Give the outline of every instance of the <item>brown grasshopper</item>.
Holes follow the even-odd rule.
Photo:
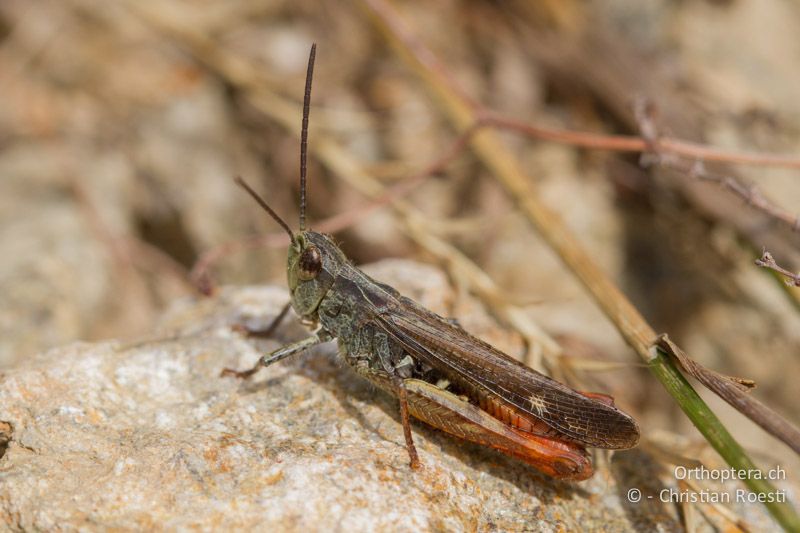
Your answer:
[[[267,331],[271,331],[291,308],[315,331],[310,337],[267,354],[252,368],[246,371],[224,370],[222,374],[248,378],[260,368],[335,338],[343,359],[361,376],[398,398],[404,435],[412,469],[420,466],[411,431],[409,415],[454,436],[492,448],[523,461],[554,478],[583,481],[593,475],[592,464],[585,447],[624,449],[634,447],[639,439],[639,427],[631,417],[614,406],[611,396],[578,392],[530,368],[473,336],[455,324],[399,294],[395,289],[371,278],[353,265],[329,236],[305,228],[306,160],[309,108],[315,49],[313,45],[309,57],[301,136],[301,192],[299,233],[295,233],[242,179],[236,180],[289,234],[291,242],[288,252],[288,283],[292,298]]]

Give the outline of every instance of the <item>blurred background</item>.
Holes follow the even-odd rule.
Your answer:
[[[400,183],[442,154],[456,137],[437,101],[390,47],[359,2],[258,0],[178,1],[2,0],[0,12],[0,372],[49,347],[76,340],[136,337],[147,332],[172,300],[200,296],[190,275],[199,262],[214,284],[285,284],[285,251],[279,239],[256,247],[252,237],[280,230],[230,179],[245,176],[293,227],[297,227],[300,110],[309,44],[319,43],[311,117],[308,217],[312,227],[336,215],[357,213],[370,204],[365,176],[387,187]],[[638,97],[654,103],[662,133],[734,150],[800,154],[800,44],[800,4],[775,0],[606,0],[490,1],[395,2],[408,27],[431,49],[465,93],[488,108],[537,125],[603,133],[639,133],[632,106]],[[756,396],[796,423],[800,336],[796,293],[753,264],[765,245],[789,269],[800,269],[799,234],[769,219],[720,187],[700,183],[687,174],[641,165],[639,156],[586,150],[500,133],[550,207],[558,211],[588,249],[658,331],[665,331],[704,366],[757,381]],[[424,232],[451,243],[484,270],[504,292],[517,298],[528,317],[561,342],[565,355],[550,370],[616,396],[618,403],[640,419],[646,435],[680,440],[682,453],[699,454],[704,442],[681,413],[477,159],[467,151],[405,198],[425,220]],[[449,266],[411,235],[400,213],[384,205],[335,233],[347,254],[358,264],[396,256]],[[716,168],[758,188],[787,211],[800,211],[800,170],[737,165]],[[732,431],[765,464],[780,462],[797,481],[797,458],[720,401],[704,394]],[[450,272],[455,291],[471,289]]]

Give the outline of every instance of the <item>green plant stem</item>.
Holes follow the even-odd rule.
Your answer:
[[[752,472],[759,470],[743,449],[720,422],[676,366],[670,357],[659,349],[656,355],[649,364],[649,368],[715,450],[722,456],[731,467],[738,471]],[[764,504],[772,516],[788,531],[800,531],[800,520],[790,505],[782,503],[766,501]],[[766,479],[757,479],[757,475],[741,476],[741,480],[753,493],[771,495],[777,494],[776,488]]]

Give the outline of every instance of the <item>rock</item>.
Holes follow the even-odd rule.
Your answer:
[[[27,356],[84,336],[87,331],[86,323],[96,322],[108,308],[103,308],[104,294],[109,291],[110,265],[99,242],[93,240],[80,212],[63,200],[62,195],[53,192],[54,186],[44,178],[58,173],[58,164],[54,155],[43,150],[12,148],[4,149],[0,157],[0,173],[3,177],[3,188],[0,197],[0,248],[4,253],[0,265],[0,369],[10,367]]]
[[[273,287],[225,288],[212,299],[181,301],[163,318],[160,329],[149,338],[134,342],[77,343],[49,351],[4,374],[0,384],[0,526],[14,530],[82,529],[165,530],[196,528],[202,530],[254,529],[296,531],[532,530],[536,531],[673,529],[679,527],[676,506],[653,503],[629,504],[624,496],[632,486],[654,495],[662,487],[657,474],[660,467],[639,450],[599,456],[595,477],[577,485],[553,481],[521,463],[486,449],[463,443],[416,422],[414,436],[425,468],[410,471],[396,403],[335,361],[332,344],[262,370],[248,383],[218,376],[224,367],[247,368],[265,351],[303,335],[303,328],[289,317],[272,340],[253,341],[232,330],[232,324],[266,325],[288,299],[285,289]],[[451,298],[444,276],[434,268],[393,260],[371,270],[442,313]],[[490,329],[497,329],[476,304],[471,306]]]

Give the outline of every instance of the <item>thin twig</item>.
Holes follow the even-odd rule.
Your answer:
[[[472,127],[490,127],[512,131],[534,138],[583,148],[623,152],[642,153],[642,164],[655,164],[684,173],[698,180],[713,183],[739,197],[749,205],[785,225],[793,231],[800,232],[800,217],[768,200],[755,185],[747,185],[731,176],[725,176],[708,172],[703,161],[716,161],[752,165],[797,167],[800,159],[782,156],[724,151],[697,144],[659,136],[651,116],[652,109],[645,114],[637,111],[642,137],[597,134],[536,126],[493,112],[479,109],[476,113],[477,119]]]
[[[225,257],[245,250],[269,247],[287,246],[289,240],[285,232],[281,231],[228,241],[203,252],[192,267],[189,276],[196,289],[202,294],[210,296],[216,292],[216,286],[211,271],[218,262]]]
[[[493,111],[481,110],[479,119],[487,124],[509,130],[513,130],[538,139],[556,142],[582,148],[596,149],[605,151],[638,153],[650,151],[650,146],[645,138],[634,136],[599,134],[574,130],[536,126],[514,118],[508,117]],[[659,146],[662,153],[667,153],[693,160],[701,160],[746,165],[783,167],[788,168],[800,168],[800,158],[781,154],[769,154],[728,150],[721,149],[670,137],[660,137]]]
[[[796,232],[800,232],[800,217],[779,206],[767,199],[761,191],[754,185],[748,185],[733,177],[712,173],[707,171],[702,161],[696,161],[692,163],[685,161],[666,161],[661,164],[674,169],[699,180],[713,183],[739,197],[747,204],[770,217],[784,224],[791,230]]]
[[[767,199],[761,191],[754,185],[746,185],[736,178],[712,173],[708,171],[702,159],[688,160],[684,154],[664,149],[664,140],[660,137],[656,114],[658,110],[654,104],[643,99],[639,99],[635,104],[634,113],[643,138],[648,146],[648,150],[642,153],[642,164],[648,164],[652,163],[684,173],[695,179],[712,183],[741,198],[744,202],[772,218],[784,224],[793,231],[800,231],[800,217],[784,209]]]
[[[773,271],[785,277],[786,278],[785,283],[790,286],[800,287],[800,274],[792,272],[778,265],[770,252],[763,250],[761,258],[755,260],[756,265]]]

